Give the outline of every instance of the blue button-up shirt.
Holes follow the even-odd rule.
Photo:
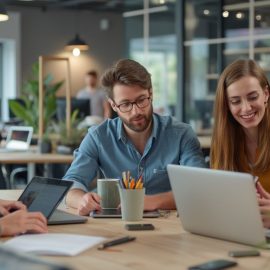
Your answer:
[[[108,119],[99,126],[91,127],[82,142],[79,148],[74,151],[74,160],[66,174],[63,178],[74,181],[73,188],[81,189],[87,192],[90,183],[96,176],[99,169],[106,178],[121,178],[122,172],[129,170],[132,177],[137,178],[143,173],[143,179],[147,194],[153,194],[170,191],[171,189],[166,168],[167,164],[179,164],[198,167],[206,167],[198,139],[189,125],[180,122],[169,116],[160,116],[154,113],[153,118],[153,126],[152,133],[147,142],[143,154],[141,155],[126,135],[120,118]]]

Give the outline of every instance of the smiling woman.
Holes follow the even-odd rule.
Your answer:
[[[233,83],[227,88],[227,92],[228,100],[230,111],[234,118],[244,129],[247,136],[248,137],[252,136],[252,133],[257,133],[257,128],[259,124],[262,120],[264,116],[267,102],[269,95],[268,88],[266,85],[262,88],[257,78],[250,76],[246,76]]]
[[[258,176],[261,183],[266,190],[270,192],[270,118],[270,108],[268,102],[270,85],[262,69],[252,60],[237,60],[227,67],[221,75],[218,85],[216,95],[214,116],[215,122],[212,140],[211,153],[211,168],[253,173],[254,176]]]

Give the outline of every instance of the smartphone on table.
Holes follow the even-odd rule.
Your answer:
[[[154,225],[152,224],[147,224],[136,223],[132,224],[126,224],[125,227],[126,229],[131,231],[140,230],[154,230]]]

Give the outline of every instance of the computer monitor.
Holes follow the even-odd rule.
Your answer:
[[[82,119],[87,116],[90,115],[90,100],[88,99],[83,99],[71,98],[71,114],[76,110],[78,110],[78,118]],[[58,121],[64,121],[66,118],[66,98],[64,97],[58,97],[56,101],[57,108],[56,112],[56,116]]]

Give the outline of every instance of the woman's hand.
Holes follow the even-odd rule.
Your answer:
[[[270,194],[266,191],[265,190],[259,182],[258,182],[256,186],[257,187],[258,199],[259,206],[262,219],[264,227],[266,228],[270,228]]]
[[[40,233],[44,233],[48,232],[47,223],[47,221],[45,217],[39,212],[28,212],[24,210],[18,210],[14,212],[6,215],[4,217],[0,218],[1,234],[3,236],[12,236],[17,234],[29,232]]]
[[[4,216],[10,213],[11,210],[26,210],[26,206],[22,203],[18,201],[1,200],[0,201],[0,215]]]

